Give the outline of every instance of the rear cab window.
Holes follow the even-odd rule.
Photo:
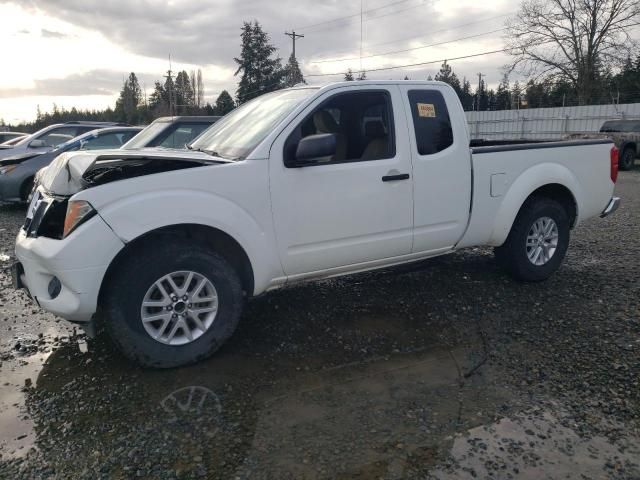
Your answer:
[[[453,132],[448,110],[444,98],[440,92],[436,90],[408,90],[408,96],[413,122],[417,150],[420,155],[432,155],[448,148],[454,143]]]

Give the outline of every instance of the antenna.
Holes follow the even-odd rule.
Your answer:
[[[360,71],[360,75],[362,78],[363,67],[362,63],[363,49],[363,4],[364,0],[361,0],[360,19]]]
[[[173,93],[172,88],[173,82],[171,62],[171,56],[169,53],[169,68],[165,77],[168,81],[167,83],[168,87],[169,107],[169,115],[174,117],[174,110]]]

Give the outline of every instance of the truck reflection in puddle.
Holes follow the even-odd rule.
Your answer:
[[[26,406],[36,428],[36,446],[59,476],[76,471],[79,447],[86,454],[88,471],[105,473],[115,477],[154,477],[168,471],[181,476],[284,478],[350,476],[360,472],[381,473],[412,468],[405,459],[425,451],[431,452],[435,462],[443,451],[443,439],[468,426],[479,425],[503,398],[501,390],[487,383],[488,372],[465,384],[459,371],[477,360],[478,354],[469,348],[433,349],[306,371],[283,355],[267,360],[222,354],[199,365],[178,370],[154,371],[136,369],[101,344],[82,355],[76,344],[70,344],[51,354],[34,387],[27,390]],[[429,466],[420,461],[420,469]]]

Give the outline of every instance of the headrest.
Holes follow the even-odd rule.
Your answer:
[[[339,129],[338,126],[333,117],[328,111],[324,110],[320,110],[313,114],[313,119],[314,125],[318,133],[337,133]]]
[[[376,120],[372,121],[368,121],[365,125],[365,136],[371,139],[384,137],[387,135],[382,121]]]

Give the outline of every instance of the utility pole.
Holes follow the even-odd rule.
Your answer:
[[[304,35],[296,33],[293,29],[292,32],[285,32],[285,35],[289,36],[292,40],[292,45],[293,57],[297,59],[296,54],[296,39],[299,38],[304,38]]]
[[[478,85],[477,96],[477,111],[480,111],[480,95],[482,83],[482,77],[486,76],[486,75],[481,73],[477,73],[479,81]]]

